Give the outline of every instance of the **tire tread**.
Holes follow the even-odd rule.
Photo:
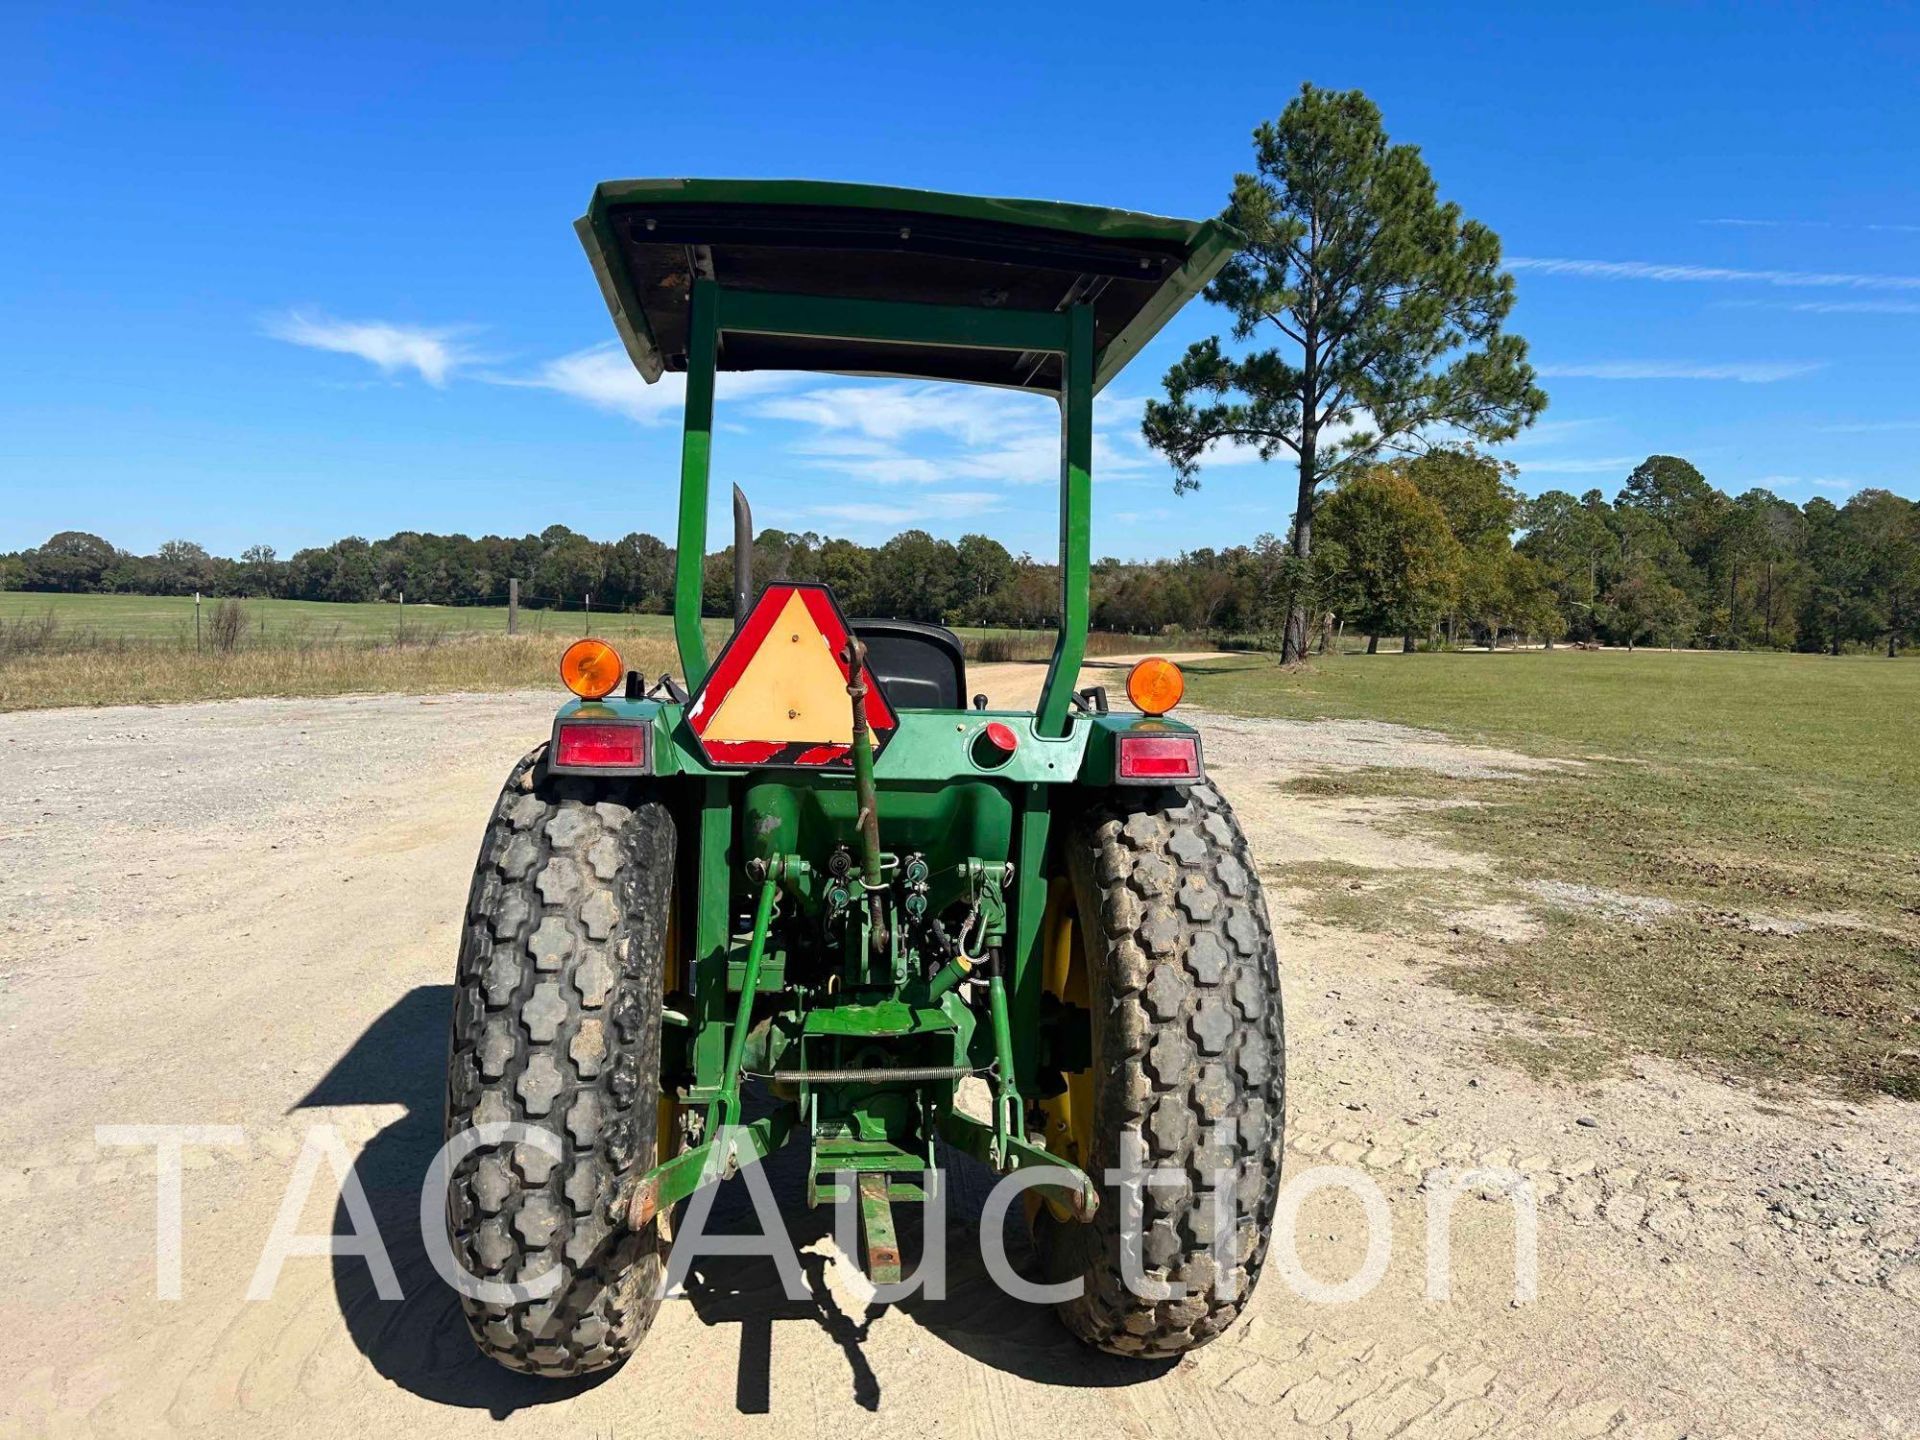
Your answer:
[[[486,1280],[523,1281],[559,1265],[567,1279],[551,1298],[502,1307],[461,1298],[470,1331],[480,1350],[510,1368],[553,1377],[607,1369],[629,1355],[655,1316],[659,1260],[653,1231],[634,1236],[615,1227],[609,1207],[628,1178],[653,1164],[659,1073],[663,954],[676,843],[672,819],[664,804],[637,794],[616,799],[593,781],[549,776],[541,745],[516,765],[492,813],[470,891],[459,959],[448,1072],[447,1136],[487,1121],[519,1121],[544,1127],[560,1139],[559,1162],[528,1145],[481,1146],[456,1168],[449,1185],[447,1227],[457,1260]]]
[[[1270,920],[1248,845],[1230,805],[1209,782],[1187,788],[1111,792],[1070,823],[1065,839],[1079,915],[1099,920],[1085,926],[1082,957],[1091,968],[1095,1081],[1095,1159],[1102,1172],[1118,1163],[1121,1132],[1138,1129],[1149,1168],[1178,1168],[1187,1179],[1181,1188],[1143,1186],[1143,1267],[1147,1279],[1184,1284],[1185,1297],[1156,1300],[1132,1294],[1121,1277],[1119,1194],[1100,1176],[1103,1204],[1092,1223],[1066,1226],[1044,1215],[1039,1237],[1046,1266],[1056,1278],[1078,1272],[1086,1282],[1081,1296],[1058,1307],[1069,1330],[1104,1351],[1144,1357],[1176,1357],[1222,1334],[1239,1317],[1265,1259],[1279,1183],[1285,1107],[1283,1014]],[[1219,1175],[1234,1186],[1237,1217],[1232,1300],[1216,1293],[1211,1180]]]

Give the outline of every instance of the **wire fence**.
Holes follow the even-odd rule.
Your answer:
[[[309,601],[270,597],[158,596],[0,592],[0,660],[16,655],[116,650],[181,650],[215,655],[240,650],[311,650],[324,647],[438,646],[488,636],[557,641],[592,634],[616,643],[675,642],[673,619],[668,613],[610,607],[584,592],[577,596],[522,591],[516,604],[455,605],[410,603],[401,598],[362,602]],[[1053,627],[962,627],[955,628],[972,661],[1044,659],[1052,652]],[[1090,635],[1089,654],[1118,653],[1172,643],[1166,636]],[[719,645],[733,628],[731,616],[710,615],[702,619],[710,647]]]
[[[402,598],[364,602],[305,601],[271,597],[159,596],[0,592],[0,656],[97,650],[178,649],[214,655],[244,649],[438,644],[485,636],[575,638],[590,631],[629,640],[671,637],[673,623],[667,615],[614,609],[594,602],[591,596],[522,595],[519,604],[451,605],[409,603]]]

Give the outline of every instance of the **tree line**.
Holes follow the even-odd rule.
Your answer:
[[[1891,654],[1920,638],[1920,505],[1884,490],[1864,490],[1842,505],[1818,498],[1799,506],[1760,488],[1729,497],[1684,458],[1656,454],[1633,468],[1611,501],[1599,490],[1521,495],[1510,465],[1465,446],[1349,469],[1318,506],[1317,543],[1306,562],[1276,536],[1144,562],[1107,557],[1095,563],[1090,617],[1095,628],[1141,634],[1191,634],[1282,648],[1290,614],[1303,607],[1325,645],[1334,633],[1397,638],[1408,648],[1523,640],[1830,651],[1870,645]],[[227,559],[181,539],[139,556],[86,532],[63,531],[38,548],[0,557],[0,587],[29,590],[487,605],[505,604],[512,577],[526,606],[664,613],[671,611],[675,551],[658,537],[638,532],[604,543],[558,525],[518,538],[402,532],[376,541],[352,536],[281,559],[266,545]],[[755,581],[806,580],[829,583],[849,613],[982,627],[1045,628],[1059,619],[1059,569],[977,533],[952,541],[911,529],[879,545],[768,528],[754,540]],[[703,609],[717,615],[730,612],[732,548],[704,557]]]
[[[1307,87],[1254,135],[1254,169],[1235,178],[1224,213],[1246,240],[1205,291],[1231,318],[1231,337],[1191,345],[1145,410],[1143,438],[1173,466],[1176,492],[1196,488],[1203,465],[1224,447],[1295,460],[1297,492],[1285,535],[1143,563],[1107,558],[1094,564],[1091,623],[1104,630],[1239,637],[1299,659],[1340,632],[1398,638],[1406,649],[1504,639],[1831,651],[1871,645],[1891,655],[1920,635],[1920,506],[1882,489],[1797,505],[1760,488],[1729,497],[1684,458],[1655,454],[1633,469],[1611,501],[1601,490],[1522,497],[1510,467],[1474,447],[1512,439],[1547,405],[1521,338],[1504,329],[1515,296],[1495,232],[1443,199],[1417,146],[1389,141],[1379,109],[1363,93]],[[558,526],[518,538],[404,532],[376,541],[353,536],[282,559],[262,545],[229,560],[178,539],[143,557],[76,530],[0,560],[0,587],[55,591],[281,596],[309,600],[501,605],[517,578],[524,605],[670,611],[675,555],[661,539],[637,531],[609,544]],[[977,533],[952,542],[912,529],[876,547],[811,532],[766,531],[754,540],[756,578],[826,581],[849,612],[973,626],[1043,628],[1059,617],[1059,570]],[[703,608],[715,615],[730,610],[731,550],[704,557]],[[1461,443],[1429,449],[1436,434]]]
[[[1230,318],[1229,334],[1198,341],[1164,375],[1165,398],[1147,403],[1142,435],[1174,467],[1176,492],[1197,487],[1205,464],[1224,450],[1293,461],[1298,485],[1284,547],[1263,541],[1259,611],[1287,660],[1299,660],[1339,628],[1399,637],[1409,650],[1440,637],[1496,643],[1506,634],[1588,642],[1840,650],[1882,644],[1890,655],[1914,639],[1920,602],[1920,537],[1915,504],[1884,490],[1865,490],[1841,506],[1819,498],[1799,507],[1760,488],[1730,498],[1683,458],[1655,454],[1633,469],[1616,497],[1553,491],[1525,501],[1502,466],[1473,447],[1508,441],[1535,422],[1548,404],[1522,338],[1506,328],[1516,293],[1495,231],[1443,198],[1418,147],[1389,139],[1380,110],[1364,93],[1304,86],[1279,116],[1253,132],[1253,168],[1236,176],[1223,213],[1245,240],[1204,292]],[[1429,449],[1436,436],[1462,442],[1453,448]]]
[[[251,546],[235,558],[217,556],[191,540],[169,540],[150,555],[133,554],[88,531],[62,531],[39,547],[0,556],[0,588],[43,592],[266,597],[335,602],[405,602],[455,606],[506,604],[510,580],[519,579],[521,603],[530,608],[557,608],[669,613],[673,603],[675,549],[656,536],[636,532],[606,543],[558,525],[518,538],[406,531],[375,541],[353,535],[282,559],[270,545]],[[828,583],[848,613],[987,627],[1040,628],[1056,623],[1059,612],[1059,569],[977,533],[950,541],[916,528],[875,546],[821,534],[767,529],[753,542],[756,584],[798,579]],[[1269,544],[1135,563],[1108,557],[1097,564],[1093,622],[1100,628],[1137,632],[1237,632],[1257,629]],[[732,546],[704,557],[703,608],[711,615],[731,613]]]
[[[1759,487],[1730,497],[1684,458],[1655,454],[1634,468],[1611,501],[1597,488],[1578,496],[1556,489],[1527,500],[1512,487],[1509,467],[1469,449],[1441,449],[1357,471],[1321,503],[1320,539],[1307,585],[1324,615],[1370,636],[1395,635],[1414,646],[1443,639],[1495,645],[1503,636],[1623,645],[1649,643],[1698,648],[1766,648],[1842,652],[1850,646],[1882,646],[1890,656],[1920,637],[1920,504],[1881,489],[1862,490],[1841,506],[1821,497],[1800,506]]]

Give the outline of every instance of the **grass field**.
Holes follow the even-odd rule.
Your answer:
[[[368,691],[488,690],[551,685],[564,643],[587,632],[589,618],[580,611],[522,610],[517,635],[507,636],[505,607],[434,607],[250,599],[238,602],[243,623],[228,653],[214,641],[215,601],[202,606],[202,636],[196,642],[193,600],[189,598],[0,592],[0,710],[125,703],[166,703],[263,695],[312,696]],[[678,670],[669,616],[601,611],[591,617],[591,633],[615,643],[629,665],[652,674]],[[971,660],[1044,660],[1052,653],[1052,631],[962,628],[957,631]],[[1097,633],[1088,637],[1090,655],[1112,655],[1151,649],[1159,642],[1149,638]],[[733,628],[723,618],[704,621],[709,648],[716,650]]]
[[[1293,675],[1262,661],[1233,659],[1189,670],[1196,703],[1244,715],[1363,717],[1425,727],[1534,754],[1581,760],[1579,769],[1543,778],[1465,782],[1391,769],[1312,777],[1295,786],[1315,795],[1404,795],[1478,802],[1421,813],[1412,823],[1439,826],[1462,847],[1496,858],[1508,890],[1490,886],[1485,903],[1522,902],[1544,922],[1535,938],[1503,944],[1453,929],[1438,918],[1459,909],[1459,877],[1383,876],[1363,889],[1328,887],[1329,916],[1365,925],[1445,935],[1460,958],[1448,976],[1459,987],[1564,1022],[1564,1042],[1542,1058],[1568,1064],[1633,1045],[1757,1074],[1814,1073],[1836,1076],[1848,1087],[1920,1098],[1920,663],[1778,654],[1560,652],[1342,657]],[[1554,882],[1574,903],[1542,903],[1540,882]],[[1651,906],[1623,906],[1619,897],[1647,897]]]
[[[403,623],[409,633],[506,634],[506,607],[399,606],[382,602],[344,603],[274,599],[245,599],[240,602],[247,616],[250,637],[276,642],[392,639]],[[195,605],[191,597],[0,592],[0,622],[17,622],[51,615],[61,628],[113,640],[193,642]],[[672,630],[669,616],[602,613],[593,619],[595,634],[668,638]],[[565,636],[585,633],[586,618],[580,611],[521,610],[521,633]],[[203,622],[210,618],[216,601],[209,599],[203,603]]]
[[[1475,802],[1423,812],[1401,823],[1439,826],[1462,847],[1495,859],[1500,873],[1479,902],[1522,906],[1539,919],[1529,938],[1498,943],[1441,921],[1460,906],[1462,876],[1401,872],[1324,884],[1324,919],[1439,937],[1454,953],[1450,983],[1545,1018],[1555,1039],[1525,1058],[1548,1067],[1591,1067],[1634,1047],[1712,1062],[1744,1073],[1832,1075],[1848,1088],[1920,1096],[1920,662],[1756,654],[1568,652],[1342,655],[1291,673],[1256,655],[1187,666],[1192,699],[1209,708],[1249,715],[1376,718],[1581,763],[1566,774],[1501,781],[1450,781],[1422,772],[1364,768],[1294,781],[1294,789],[1323,796],[1402,795]],[[247,600],[243,637],[230,653],[194,649],[191,600],[0,593],[0,710],[227,698],[553,687],[561,643],[584,628],[579,614],[524,611],[520,636],[506,636],[504,609],[415,607],[390,606]],[[677,668],[668,616],[600,614],[592,627],[649,675]],[[1048,632],[968,631],[962,637],[974,659],[1043,659],[1052,645]],[[1127,636],[1091,636],[1092,654],[1128,653],[1156,643]],[[1596,902],[1542,903],[1543,882]],[[730,628],[708,620],[710,645]]]
[[[584,615],[523,610],[518,635],[505,634],[505,608],[433,607],[253,599],[240,602],[243,622],[233,648],[224,653],[214,640],[214,603],[203,606],[203,643],[196,645],[191,598],[0,592],[0,710],[128,703],[163,703],[258,696],[320,696],[355,692],[489,690],[556,685],[557,659],[567,640],[584,632]],[[614,642],[629,665],[655,675],[674,666],[670,619],[664,616],[609,614],[594,617],[593,631]],[[724,636],[725,624],[712,621],[710,636]]]
[[[557,670],[563,644],[552,635],[470,635],[408,643],[372,642],[249,647],[225,654],[130,642],[14,656],[0,661],[0,711],[61,707],[167,703],[259,697],[312,697],[371,692],[425,693],[547,688],[563,698]],[[625,663],[652,676],[678,667],[671,642],[663,639],[620,640],[618,647]]]

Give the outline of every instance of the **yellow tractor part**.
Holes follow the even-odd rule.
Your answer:
[[[658,1166],[675,1157],[680,1151],[684,1137],[677,1096],[662,1075],[656,1110],[656,1147],[653,1164]],[[667,912],[668,918],[664,944],[662,996],[676,995],[684,981],[685,967],[682,952],[682,930],[679,921],[679,888],[676,884],[669,892]],[[669,1242],[672,1237],[672,1213],[669,1209],[659,1216],[661,1239]]]
[[[1071,884],[1061,877],[1049,883],[1047,906],[1043,919],[1042,990],[1060,1002],[1091,1012],[1087,967]],[[1048,1150],[1093,1175],[1093,1071],[1089,1069],[1065,1073],[1066,1088],[1056,1095],[1039,1099],[1036,1104],[1043,1117],[1043,1135]],[[1044,1203],[1064,1222],[1075,1218],[1063,1202],[1049,1196]]]

